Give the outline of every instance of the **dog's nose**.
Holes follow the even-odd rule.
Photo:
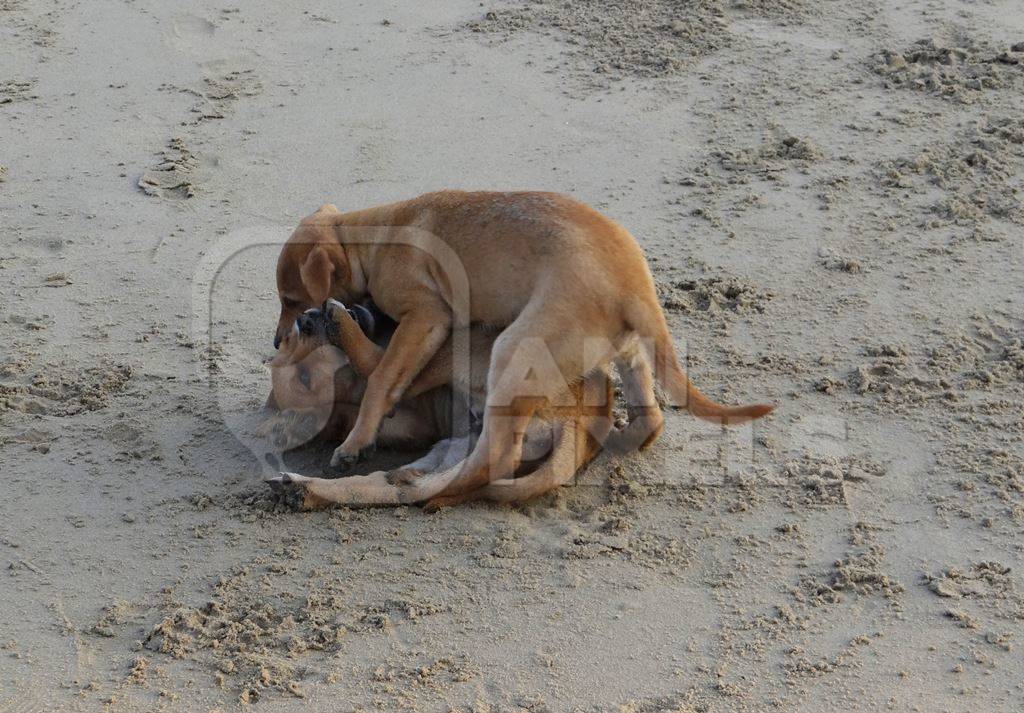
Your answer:
[[[297,318],[296,323],[298,330],[301,334],[308,335],[313,334],[317,328],[317,323],[320,317],[320,311],[315,309],[310,309],[303,313]]]
[[[274,349],[278,349],[282,341],[282,337],[279,335],[275,335],[274,342]]]

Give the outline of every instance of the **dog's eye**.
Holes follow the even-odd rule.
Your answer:
[[[308,371],[304,369],[300,369],[298,372],[298,378],[303,387],[309,390],[311,386],[311,380],[310,375]]]

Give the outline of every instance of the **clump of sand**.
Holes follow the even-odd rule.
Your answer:
[[[0,82],[0,105],[29,100],[39,98],[33,91],[35,84],[34,80],[22,81],[6,80]]]
[[[794,136],[787,136],[767,141],[755,148],[722,149],[716,150],[712,154],[719,162],[722,168],[728,171],[749,171],[766,173],[786,168],[785,164],[791,162],[799,165],[821,160],[823,156],[821,149],[811,141]]]
[[[950,566],[935,572],[926,572],[922,577],[922,583],[937,596],[957,603],[946,610],[946,616],[954,620],[964,628],[979,628],[979,618],[1009,621],[1024,621],[1024,597],[1009,566],[996,561],[979,561],[971,564],[965,568]]]
[[[457,655],[431,659],[422,663],[412,663],[407,659],[399,658],[382,664],[373,671],[369,685],[376,695],[407,701],[423,690],[439,693],[443,693],[453,684],[470,682],[480,674],[466,655]]]
[[[857,366],[850,375],[849,384],[857,394],[880,393],[889,395],[899,391],[899,397],[906,398],[907,392],[915,390],[915,387],[933,387],[933,383],[913,373],[909,354],[902,345],[882,344],[865,348],[864,353],[869,359],[867,363]]]
[[[471,29],[477,32],[506,35],[525,30],[554,34],[565,39],[571,46],[570,53],[598,75],[658,77],[679,73],[693,58],[719,49],[727,43],[727,21],[722,3],[718,0],[692,0],[682,3],[665,0],[554,0],[528,3],[511,9],[488,11],[484,18],[471,24]]]
[[[69,416],[85,411],[92,411],[105,407],[112,396],[125,390],[133,375],[132,366],[105,358],[95,365],[85,367],[68,363],[42,364],[31,370],[0,382],[0,416],[9,411],[40,415]],[[16,374],[18,370],[4,370],[3,374],[9,377]]]
[[[743,314],[764,312],[773,295],[770,291],[761,289],[750,283],[734,276],[714,276],[694,279],[687,279],[670,282],[659,282],[658,287],[663,309],[691,314],[709,313],[715,315],[726,313]]]
[[[190,198],[195,196],[197,189],[194,181],[193,174],[199,163],[186,145],[184,139],[176,137],[168,142],[167,148],[160,152],[160,160],[153,168],[144,172],[138,182],[139,187],[148,195],[166,198]]]
[[[1013,589],[1012,582],[1009,578],[1010,568],[997,562],[981,562],[971,565],[966,571],[955,567],[949,567],[934,573],[926,573],[923,577],[923,581],[934,594],[945,598],[980,597],[1005,594]]]
[[[666,178],[664,182],[685,187],[688,192],[671,202],[682,207],[687,215],[702,218],[717,228],[728,228],[726,216],[764,207],[764,187],[760,182],[767,182],[776,190],[784,187],[791,178],[797,175],[810,173],[813,167],[822,163],[825,158],[824,152],[814,141],[774,129],[760,144],[730,148],[721,145],[711,150],[704,159],[683,176]],[[732,238],[734,233],[727,229],[727,235]]]
[[[926,349],[925,367],[939,379],[958,382],[962,388],[989,390],[996,386],[1024,383],[1024,332],[991,319],[977,318],[971,327],[950,332],[944,339]]]
[[[831,271],[843,272],[849,274],[858,274],[864,272],[864,267],[861,261],[856,258],[839,255],[834,254],[828,251],[818,251],[822,266]]]
[[[923,194],[938,188],[944,196],[927,207],[931,217],[926,222],[927,227],[938,227],[951,223],[964,226],[978,227],[990,219],[1002,219],[1018,224],[1024,223],[1024,212],[1016,183],[1024,164],[1024,120],[1016,116],[998,116],[985,118],[967,130],[959,132],[950,140],[935,142],[913,156],[882,162],[879,173],[879,184],[889,192],[904,192],[908,190]]]
[[[101,615],[89,631],[93,634],[104,637],[113,638],[127,625],[141,621],[142,612],[140,606],[128,601],[120,600],[104,607]]]
[[[194,92],[200,100],[191,110],[196,116],[195,123],[209,120],[224,119],[233,102],[243,97],[256,97],[262,92],[262,83],[253,69],[243,69],[230,71],[217,75],[204,77],[202,87]]]
[[[1005,50],[997,50],[966,37],[949,42],[932,38],[920,40],[904,51],[883,50],[872,58],[871,67],[878,74],[884,77],[890,85],[929,93],[966,103],[978,101],[984,91],[1004,89],[1015,85],[1024,79],[1024,43],[1018,43]]]
[[[979,495],[986,494],[994,497],[998,506],[988,509],[988,515],[982,522],[991,527],[996,520],[1005,518],[1017,525],[1024,523],[1024,457],[998,443],[992,443],[966,437],[961,437],[950,443],[941,456],[944,462],[962,477],[958,486],[961,503],[957,514],[963,515],[968,513],[968,502],[982,500]],[[1005,414],[1011,422],[1000,430],[1018,439],[1023,429],[1019,421],[1020,408],[1010,405]],[[998,416],[1001,409],[984,409],[988,416]]]
[[[241,702],[250,703],[258,701],[268,689],[303,696],[293,657],[308,650],[331,650],[347,633],[346,627],[331,616],[335,594],[328,592],[312,593],[299,605],[286,606],[255,591],[250,568],[245,568],[223,578],[214,588],[214,597],[199,607],[180,606],[167,613],[146,635],[143,644],[149,650],[177,658],[188,658],[206,664],[219,686],[235,688]]]
[[[505,37],[524,31],[549,33],[563,39],[570,47],[569,54],[594,74],[616,78],[627,77],[664,77],[682,72],[695,59],[724,47],[734,40],[728,29],[734,15],[747,13],[770,17],[795,17],[804,12],[806,5],[802,0],[750,0],[728,4],[720,0],[533,0],[507,9],[488,10],[482,19],[472,22],[468,26],[472,31]]]
[[[970,326],[942,332],[931,343],[912,351],[901,345],[881,344],[864,348],[866,360],[851,371],[845,381],[826,377],[815,385],[820,392],[833,393],[844,385],[859,395],[877,395],[880,402],[875,404],[876,408],[883,404],[892,409],[901,410],[935,399],[942,400],[947,408],[961,408],[965,390],[990,391],[997,388],[1024,382],[1024,334],[996,320],[978,316]]]
[[[236,692],[241,703],[255,703],[272,691],[304,698],[303,681],[312,677],[320,679],[327,675],[322,668],[328,656],[343,647],[350,637],[392,631],[396,621],[415,622],[448,610],[445,605],[411,594],[368,603],[352,603],[341,584],[323,571],[314,572],[296,589],[285,584],[294,572],[290,563],[302,556],[298,544],[282,545],[271,559],[260,558],[219,578],[206,602],[194,607],[170,600],[163,606],[161,618],[150,627],[142,643],[147,650],[179,659],[188,659],[207,669],[219,687]]]
[[[898,610],[900,604],[899,600],[906,588],[887,570],[886,551],[882,546],[874,542],[873,528],[862,523],[857,523],[852,527],[851,550],[833,563],[831,569],[816,576],[809,576],[802,579],[800,589],[793,593],[797,600],[817,605],[841,603],[846,593],[861,596],[881,594]]]
[[[818,457],[805,455],[801,458],[784,463],[783,475],[787,482],[798,486],[796,493],[796,504],[800,506],[845,504],[848,502],[847,491],[848,484],[867,481],[885,474],[885,467],[869,458],[849,456],[845,457],[824,456]]]

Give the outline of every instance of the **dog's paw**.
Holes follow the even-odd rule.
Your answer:
[[[400,468],[384,473],[384,478],[388,484],[398,486],[411,485],[417,482],[424,475],[424,471],[418,469],[408,468]]]
[[[347,451],[344,444],[333,451],[330,463],[330,467],[336,471],[343,471],[352,467],[361,461],[373,455],[377,447],[373,444],[354,453]]]
[[[339,328],[346,324],[357,327],[366,335],[372,338],[376,332],[376,320],[371,311],[363,305],[358,304],[348,307],[335,299],[328,299],[320,309],[329,324]]]
[[[301,509],[305,507],[306,489],[301,483],[304,477],[292,473],[282,472],[277,476],[268,478],[264,481],[283,503],[292,508]]]
[[[279,496],[284,503],[293,508],[303,510],[321,509],[329,505],[328,502],[310,492],[307,486],[311,479],[295,473],[281,472],[278,476],[265,479],[265,481],[272,491]]]
[[[281,471],[278,476],[268,478],[264,481],[276,492],[282,492],[287,489],[294,487],[302,487],[304,483],[310,480],[308,477],[294,473]]]
[[[360,455],[358,452],[353,454],[344,451],[339,446],[333,453],[329,464],[330,468],[336,471],[344,471],[354,466],[359,460]]]
[[[324,302],[322,308],[323,314],[329,321],[337,323],[342,316],[349,315],[349,309],[342,303],[334,298],[330,298]]]

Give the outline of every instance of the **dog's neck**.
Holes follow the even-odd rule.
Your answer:
[[[361,298],[369,294],[369,282],[374,270],[378,253],[381,247],[396,241],[396,235],[400,235],[404,224],[399,209],[405,204],[397,203],[339,214],[332,218],[337,230],[337,239],[345,251],[351,272],[350,283],[354,297]]]
[[[341,242],[342,248],[345,252],[350,272],[349,283],[351,293],[358,299],[366,297],[369,289],[368,280],[366,273],[363,253],[366,249],[375,246],[367,245],[354,245]]]

